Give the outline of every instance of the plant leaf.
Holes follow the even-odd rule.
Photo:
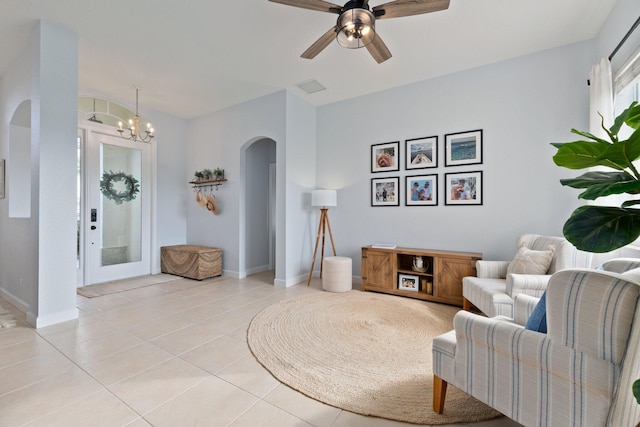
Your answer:
[[[583,206],[576,209],[564,225],[563,234],[579,250],[596,253],[605,253],[622,247],[636,240],[640,234],[640,210],[613,207],[591,206]]]
[[[636,400],[640,405],[640,379],[639,379],[633,382],[632,389],[633,394],[636,399]]]
[[[626,147],[627,155],[628,159],[632,162],[640,158],[640,128],[637,128],[627,140],[623,142]]]
[[[640,106],[637,102],[633,102],[626,110],[617,117],[614,126],[618,124],[617,132],[620,128],[623,122],[634,129],[638,129],[640,126]],[[618,125],[619,119],[622,122]]]
[[[594,200],[600,197],[615,194],[629,193],[634,194],[640,192],[640,181],[636,180],[633,176],[625,171],[616,172],[598,171],[588,172],[576,178],[560,180],[561,184],[567,186],[580,189],[584,188],[588,189],[579,195],[579,198],[590,200]]]
[[[571,132],[582,136],[587,137],[586,138],[598,143],[605,143],[610,144],[611,142],[596,136],[588,132],[584,131],[580,131],[576,129],[572,129]]]
[[[601,143],[596,143],[584,141],[577,141],[566,143],[561,146],[553,157],[554,162],[559,166],[571,169],[582,169],[597,166],[607,166],[616,169],[625,169],[617,164],[609,162],[608,159],[603,158],[603,155],[613,144],[605,142]]]

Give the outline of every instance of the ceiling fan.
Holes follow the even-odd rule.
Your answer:
[[[302,54],[302,58],[311,59],[316,56],[336,38],[341,47],[356,48],[366,47],[369,52],[378,63],[382,63],[392,56],[389,50],[375,30],[375,19],[385,19],[422,14],[448,9],[450,0],[395,0],[369,9],[368,0],[350,0],[342,6],[322,0],[268,0],[272,2],[318,11],[338,14],[337,24],[325,33]]]

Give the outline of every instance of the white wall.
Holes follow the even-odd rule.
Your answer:
[[[360,273],[360,247],[378,242],[391,242],[400,246],[482,252],[485,259],[509,259],[513,257],[515,237],[524,232],[561,235],[563,223],[577,204],[577,192],[562,187],[558,180],[573,174],[555,166],[552,160],[555,149],[548,143],[572,140],[570,129],[587,127],[588,88],[586,82],[591,56],[590,43],[581,43],[438,78],[318,108],[318,136],[317,147],[318,187],[339,188],[337,207],[330,212],[338,254],[354,258],[354,276]],[[438,174],[439,205],[432,207],[405,207],[404,176],[420,174],[418,170],[404,171],[404,139],[438,135],[439,153],[438,168],[423,171]],[[483,128],[483,164],[444,168],[444,134]],[[444,206],[444,173],[483,170],[483,206]],[[400,207],[370,207],[371,177],[400,176],[402,196]],[[401,140],[401,171],[371,174],[370,169],[371,144]]]
[[[77,318],[76,297],[76,160],[78,76],[78,38],[75,33],[51,23],[43,21],[34,28],[32,39],[33,69],[34,86],[32,92],[32,140],[37,147],[39,192],[38,209],[38,305],[35,320],[36,328]]]
[[[21,310],[27,312],[29,308],[37,306],[37,219],[33,216],[26,218],[9,218],[9,206],[11,199],[12,180],[17,178],[7,173],[6,178],[5,198],[0,200],[0,288],[1,296],[9,301]],[[9,152],[10,124],[16,110],[23,102],[31,99],[31,60],[30,51],[25,49],[0,80],[0,158],[5,158],[8,171],[12,160]],[[30,192],[31,206],[36,198],[37,192]],[[33,176],[31,168],[28,173]],[[28,144],[31,144],[30,135]]]
[[[213,215],[196,203],[193,193],[189,191],[188,216],[187,239],[188,244],[199,244],[223,248],[223,270],[225,274],[243,278],[247,272],[246,258],[248,237],[246,227],[248,215],[243,194],[249,190],[250,183],[244,181],[243,168],[247,168],[246,149],[256,141],[267,138],[276,142],[276,193],[276,286],[289,286],[303,280],[311,259],[310,237],[313,219],[309,201],[309,194],[315,183],[315,108],[288,92],[282,91],[193,120],[190,124],[187,180],[191,180],[196,170],[219,167],[225,170],[226,181],[215,194],[220,211],[218,215]]]
[[[1,129],[0,140],[0,154],[11,163],[11,154],[9,150],[10,122],[15,110],[24,101],[31,100],[30,134],[31,154],[31,205],[30,216],[25,218],[10,218],[8,206],[12,196],[10,192],[0,202],[0,288],[2,296],[27,313],[27,319],[31,324],[40,327],[77,317],[75,286],[75,157],[78,44],[77,36],[68,30],[46,22],[39,22],[33,28],[30,44],[0,80]]]
[[[286,253],[286,283],[275,281],[279,285],[290,286],[306,279],[310,268],[317,227],[316,215],[320,212],[311,206],[311,191],[316,188],[316,164],[315,160],[316,148],[316,109],[291,93],[287,93],[286,118],[287,133],[286,158],[286,247],[284,252],[280,249],[282,245],[277,241],[278,255]]]
[[[188,164],[183,180],[188,198],[186,205],[188,218],[187,225],[187,243],[191,244],[212,246],[221,248],[223,252],[223,269],[225,274],[238,277],[245,275],[244,255],[241,266],[240,252],[245,252],[244,211],[241,207],[244,203],[244,199],[241,195],[245,184],[241,169],[241,153],[254,142],[266,138],[276,141],[277,158],[279,162],[286,141],[285,124],[285,92],[279,92],[208,115],[191,121],[189,125]],[[215,215],[198,205],[195,200],[194,193],[185,184],[193,178],[193,173],[206,168],[213,169],[217,167],[224,169],[227,181],[215,192],[220,214]],[[278,193],[284,196],[284,180],[278,180]]]
[[[187,238],[187,207],[192,200],[191,192],[185,190],[190,177],[187,165],[188,143],[187,145],[188,132],[187,121],[170,116],[151,109],[146,109],[141,106],[141,111],[153,124],[156,131],[155,147],[157,166],[156,174],[157,192],[156,197],[155,216],[156,231],[152,230],[152,236],[156,237],[152,244],[152,273],[160,273],[160,247],[169,245],[184,244]]]

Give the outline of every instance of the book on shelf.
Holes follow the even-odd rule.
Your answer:
[[[381,243],[377,243],[370,246],[373,248],[390,249],[395,249],[397,245],[393,244],[387,244]]]

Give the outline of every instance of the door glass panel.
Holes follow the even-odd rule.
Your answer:
[[[82,197],[82,161],[82,139],[80,135],[77,136],[77,165],[76,188],[76,207],[77,233],[76,237],[77,247],[77,268],[81,268],[81,231]]]
[[[102,231],[101,264],[103,266],[136,262],[141,262],[141,252],[142,230],[141,224],[142,210],[139,182],[141,178],[142,155],[140,150],[100,143],[100,177],[102,217]]]

